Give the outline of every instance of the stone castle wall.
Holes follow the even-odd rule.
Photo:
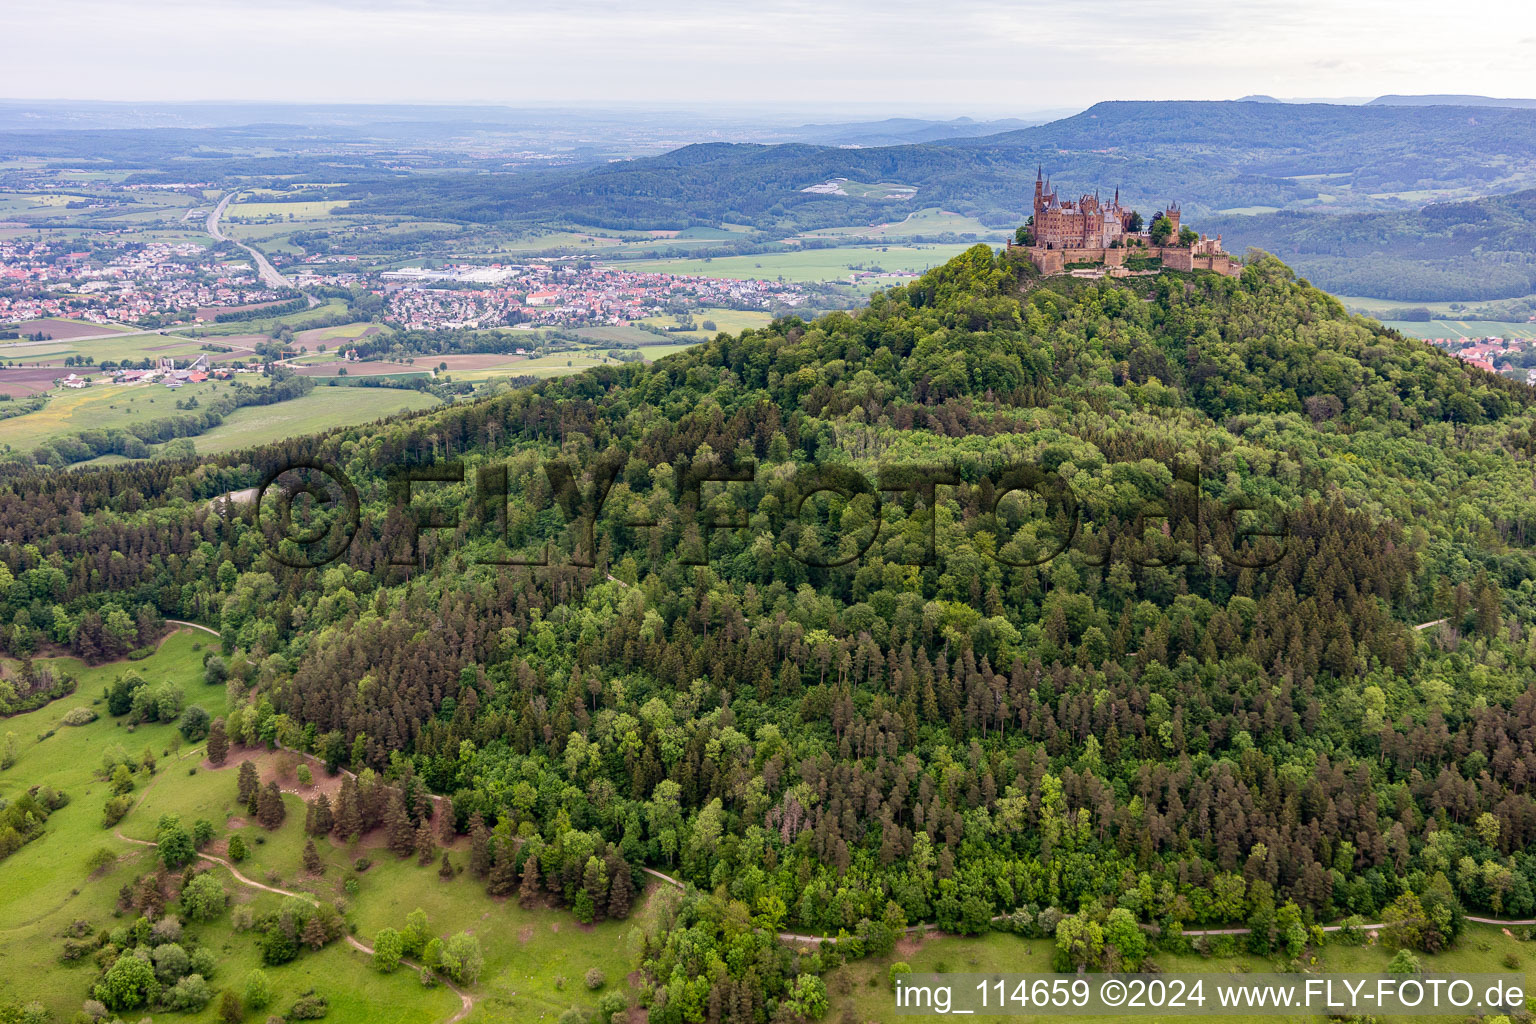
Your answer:
[[[1008,250],[1026,249],[1032,261],[1044,277],[1066,273],[1068,264],[1079,263],[1103,264],[1112,273],[1123,266],[1127,256],[1161,257],[1164,268],[1181,271],[1207,270],[1235,277],[1241,272],[1228,253],[1220,252],[1196,254],[1192,248],[1175,246],[1139,246],[1132,248],[1079,247],[1049,248],[1038,246],[1021,246],[1009,241]]]

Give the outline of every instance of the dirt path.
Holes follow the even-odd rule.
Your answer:
[[[198,852],[198,858],[222,866],[240,883],[248,887],[280,895],[298,898],[318,907],[318,900],[308,893],[292,891],[258,882],[246,876],[227,860],[212,854]],[[445,1020],[444,1024],[455,1024],[467,1017],[474,1007],[475,997],[445,978],[440,978],[441,982],[460,998],[461,1006],[459,1011]],[[345,938],[349,945],[369,956],[374,955],[375,950],[348,933]],[[152,848],[158,845],[154,842],[132,838],[125,835],[119,830],[114,830],[117,838],[128,843]],[[420,970],[421,965],[402,957],[401,964]]]
[[[182,620],[164,619],[167,624],[177,625],[203,631],[217,637],[220,635],[218,631],[206,626],[191,622]]]

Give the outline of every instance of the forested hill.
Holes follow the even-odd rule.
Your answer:
[[[908,207],[889,201],[801,192],[833,177],[916,186],[916,203],[975,215],[991,226],[1014,226],[1027,216],[1036,168],[1043,165],[1064,193],[1120,187],[1124,198],[1148,212],[1175,198],[1183,202],[1187,219],[1256,206],[1291,208],[1326,201],[1335,209],[1372,209],[1398,202],[1394,194],[1443,191],[1482,194],[1536,187],[1536,111],[1519,109],[1151,101],[1102,103],[1071,117],[1017,131],[924,144],[858,149],[804,145],[697,145],[659,156],[549,174],[424,175],[361,182],[347,192],[357,210],[406,212],[434,219],[523,222],[561,221],[623,229],[683,228],[695,224],[743,223],[779,235],[816,227],[899,218]],[[1189,181],[1202,182],[1199,195],[1190,195]]]
[[[1466,301],[1510,298],[1536,293],[1536,190],[1455,203],[1437,203],[1409,212],[1334,215],[1292,212],[1218,218],[1201,225],[1210,233],[1223,232],[1228,248],[1238,252],[1253,244],[1274,253],[1325,288],[1339,294],[1413,301]]]
[[[1345,313],[1273,258],[1246,267],[1241,278],[1172,274],[1120,282],[1036,281],[1025,265],[978,247],[855,313],[782,321],[644,366],[601,368],[502,397],[200,464],[130,466],[9,480],[0,493],[0,545],[12,647],[51,638],[92,659],[122,653],[157,614],[217,623],[243,708],[225,726],[233,737],[260,737],[447,793],[492,888],[504,892],[514,872],[591,914],[613,872],[653,864],[734,902],[764,925],[862,932],[923,920],[971,933],[1002,913],[1033,934],[1075,910],[1192,927],[1249,921],[1264,949],[1296,918],[1397,915],[1426,948],[1452,940],[1462,906],[1519,917],[1536,913],[1536,829],[1531,554],[1533,424],[1528,391]],[[330,463],[356,486],[361,530],[342,559],[314,571],[279,565],[245,507],[214,513],[207,499],[303,460]],[[672,939],[650,967],[663,984],[785,991],[772,959],[725,958],[717,973]],[[423,530],[415,553],[384,478],[406,465],[447,477],[462,463],[465,481],[412,484],[414,519],[459,526]],[[1284,539],[1233,536],[1231,521]]]

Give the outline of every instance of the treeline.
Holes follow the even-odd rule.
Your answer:
[[[268,304],[248,309],[233,310],[216,314],[214,320],[218,323],[225,323],[264,319],[301,311],[309,306],[307,300],[301,295],[280,303]]]

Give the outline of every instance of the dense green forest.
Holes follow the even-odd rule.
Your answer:
[[[852,314],[789,318],[646,365],[609,366],[484,400],[214,459],[17,475],[0,483],[0,589],[7,649],[21,654],[52,641],[94,662],[140,645],[162,615],[214,623],[225,650],[209,667],[242,706],[216,733],[303,749],[413,792],[445,793],[492,891],[542,886],[587,917],[625,909],[614,880],[645,864],[709,892],[646,965],[664,992],[656,1020],[681,1020],[706,1001],[738,1021],[766,1019],[751,990],[811,1006],[819,994],[750,927],[848,931],[881,946],[908,921],[974,934],[998,918],[1036,935],[1077,911],[1179,928],[1248,922],[1263,953],[1301,921],[1384,916],[1422,949],[1454,941],[1463,909],[1516,917],[1536,913],[1535,693],[1530,478],[1536,438],[1528,391],[1356,317],[1267,257],[1233,278],[1201,273],[1098,282],[1036,279],[1027,265],[980,246]],[[304,543],[268,541],[282,509],[209,500],[309,462],[350,479],[356,497],[314,513]],[[341,557],[313,569],[293,569],[348,529],[353,508],[357,534]],[[406,798],[392,812],[403,837],[421,802]]]
[[[1279,256],[1326,289],[1339,294],[1411,301],[1468,301],[1512,298],[1536,293],[1536,190],[1463,202],[1432,204],[1414,212],[1329,215],[1292,212],[1218,218],[1201,225],[1209,233],[1222,233],[1230,249],[1258,246]]]

